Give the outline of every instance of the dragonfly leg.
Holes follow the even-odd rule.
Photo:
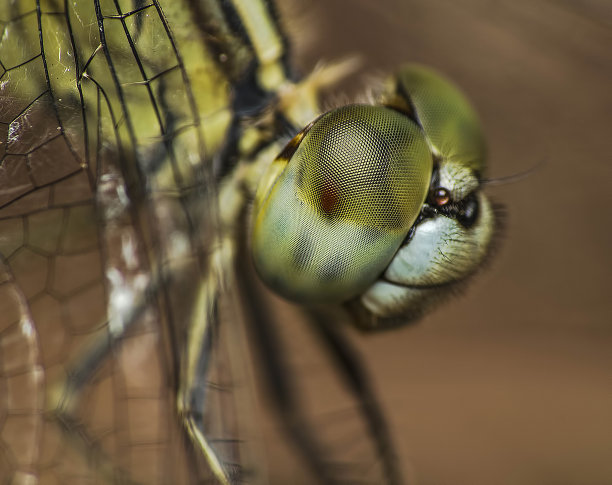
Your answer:
[[[273,325],[269,320],[267,311],[261,297],[254,288],[253,282],[245,274],[249,271],[243,271],[243,277],[238,279],[241,283],[244,308],[254,341],[254,345],[258,350],[258,355],[268,388],[270,400],[277,409],[285,427],[309,468],[317,478],[318,483],[327,484],[337,483],[333,475],[333,470],[324,458],[325,452],[315,435],[307,424],[307,419],[300,405],[297,393],[286,370],[284,354],[280,338]]]
[[[216,390],[221,394],[229,391],[223,383],[213,383],[210,374],[217,345],[218,329],[217,307],[218,289],[217,273],[212,268],[207,278],[202,281],[196,294],[189,327],[185,351],[181,357],[181,373],[177,395],[177,407],[179,418],[187,435],[196,449],[204,458],[217,481],[224,485],[229,485],[240,481],[244,471],[232,453],[222,455],[220,441],[224,441],[231,449],[232,439],[216,438],[217,434],[222,435],[224,431],[220,423],[207,419],[207,409],[217,396],[213,396]]]
[[[309,313],[314,327],[329,354],[335,362],[346,385],[355,396],[361,408],[361,413],[364,417],[368,425],[369,432],[376,445],[379,456],[382,461],[388,483],[393,485],[402,483],[401,473],[398,466],[391,435],[385,417],[371,385],[369,377],[359,358],[356,351],[324,312],[310,308]]]

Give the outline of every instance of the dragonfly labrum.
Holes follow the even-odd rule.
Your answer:
[[[241,350],[248,338],[231,322],[244,319],[275,410],[287,428],[287,438],[318,483],[402,483],[402,473],[384,417],[361,363],[337,327],[349,322],[364,330],[386,329],[415,319],[468,279],[486,259],[496,227],[494,211],[480,188],[486,166],[484,140],[478,117],[461,92],[441,74],[421,65],[405,64],[377,88],[370,104],[355,103],[322,112],[318,94],[350,72],[351,62],[331,64],[302,77],[292,68],[288,37],[275,6],[270,0],[122,1],[0,1],[0,128],[0,396],[0,478],[3,483],[264,483],[268,480],[256,436],[249,381],[249,360]],[[354,404],[352,440],[363,444],[359,460],[348,458],[320,432],[313,416],[303,407],[284,362],[274,319],[260,296],[258,278],[279,294],[299,305]]]

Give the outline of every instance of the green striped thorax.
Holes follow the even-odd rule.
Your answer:
[[[388,82],[378,105],[347,105],[322,114],[294,137],[271,165],[261,181],[256,195],[252,228],[252,248],[254,264],[261,278],[272,288],[285,297],[304,304],[353,301],[367,316],[365,326],[380,326],[381,319],[395,320],[420,314],[437,293],[444,292],[449,284],[461,281],[480,265],[486,254],[493,234],[494,218],[490,204],[480,190],[479,178],[485,167],[485,143],[479,119],[463,94],[451,83],[430,69],[416,65],[406,65]]]

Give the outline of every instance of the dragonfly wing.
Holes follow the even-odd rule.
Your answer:
[[[215,237],[215,187],[208,155],[220,147],[230,119],[227,80],[214,67],[185,5],[138,2],[126,6],[110,1],[20,3],[0,6],[4,30],[0,45],[0,114],[2,159],[0,163],[0,251],[2,255],[0,295],[0,385],[5,397],[0,403],[0,476],[7,479],[72,481],[124,479],[142,483],[189,483],[209,475],[205,467],[197,467],[175,413],[175,391],[179,377],[178,348],[183,345],[200,282],[206,273],[205,256]],[[206,415],[217,415],[226,407],[211,402]]]

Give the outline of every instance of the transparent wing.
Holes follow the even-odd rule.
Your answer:
[[[185,6],[176,1],[162,8],[158,2],[24,2],[0,4],[0,19],[3,31],[0,44],[0,114],[2,158],[0,162],[0,396],[0,478],[18,483],[55,480],[59,483],[126,480],[144,483],[187,483],[207,475],[205,469],[197,470],[176,418],[174,398],[178,369],[176,348],[182,345],[195,291],[206,270],[203,256],[214,237],[215,189],[205,149],[217,150],[229,119],[227,83],[212,65]],[[211,388],[227,390],[231,383],[225,378],[224,385]],[[215,400],[211,398],[211,413],[216,413]]]

